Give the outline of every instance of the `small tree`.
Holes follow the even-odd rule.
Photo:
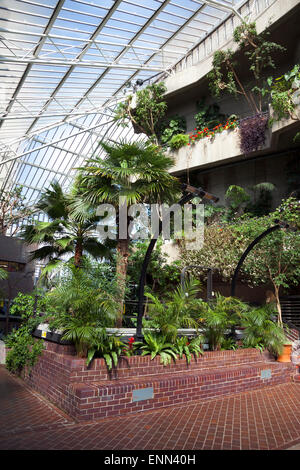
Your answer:
[[[282,313],[280,301],[280,294],[282,290],[298,284],[300,277],[300,235],[299,231],[300,223],[299,203],[294,198],[288,198],[272,215],[259,219],[249,219],[236,228],[236,234],[249,243],[262,233],[268,228],[275,225],[278,219],[291,224],[293,229],[280,229],[269,234],[260,241],[250,252],[244,262],[241,271],[249,279],[249,283],[253,285],[261,285],[271,281],[273,286],[276,305],[278,313],[278,323],[282,325]]]
[[[208,75],[210,88],[214,96],[218,97],[225,92],[238,96],[243,96],[247,102],[250,109],[256,114],[262,112],[262,100],[268,91],[264,82],[263,75],[264,70],[268,68],[275,68],[275,64],[273,58],[273,53],[277,51],[283,52],[285,48],[278,44],[267,40],[267,36],[271,33],[265,32],[259,35],[256,29],[256,24],[244,22],[234,30],[234,40],[238,45],[239,50],[241,50],[249,63],[249,69],[253,74],[255,85],[248,91],[246,85],[241,78],[237,68],[238,64],[235,58],[235,52],[229,49],[216,51],[213,58],[213,69]]]
[[[13,236],[16,234],[19,228],[17,224],[25,218],[29,217],[33,214],[33,210],[29,208],[25,205],[25,198],[22,194],[22,186],[15,186],[14,188],[6,191],[0,191],[0,234],[5,235],[11,230],[10,235]]]
[[[160,124],[167,110],[167,105],[163,98],[166,88],[163,82],[150,85],[141,90],[136,92],[135,99],[133,95],[130,95],[124,102],[119,104],[116,110],[115,120],[126,126],[131,122],[136,133],[143,133],[153,140],[158,145],[158,135],[160,132]]]

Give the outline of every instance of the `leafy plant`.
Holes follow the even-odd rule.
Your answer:
[[[157,145],[160,126],[167,109],[167,105],[163,98],[166,88],[163,82],[148,85],[143,89],[136,92],[135,96],[131,95],[122,103],[119,104],[115,113],[115,120],[126,126],[130,122],[131,122],[136,133],[143,133],[150,137]]]
[[[167,144],[171,147],[170,141],[174,141],[174,137],[180,134],[181,135],[185,133],[186,131],[186,120],[184,116],[175,115],[167,120],[164,124],[163,127],[164,128],[162,132],[161,133],[160,140],[163,144]]]
[[[36,363],[43,350],[43,343],[40,341],[35,341],[30,332],[28,332],[27,328],[20,327],[13,335],[6,339],[6,346],[11,349],[7,352],[6,359],[6,366],[8,370],[14,373],[20,374],[23,369],[27,368],[29,372]]]
[[[151,299],[152,303],[149,304],[148,313],[152,321],[151,326],[160,329],[163,336],[167,338],[168,341],[174,341],[177,335],[178,328],[182,327],[197,328],[197,323],[195,319],[198,306],[197,295],[201,286],[200,281],[191,280],[185,284],[184,288],[181,286],[176,288],[163,303],[159,297],[146,292],[146,296]]]
[[[169,148],[170,146],[171,150],[177,150],[182,147],[187,145],[189,141],[189,137],[188,135],[180,134],[176,134],[178,135],[174,135],[168,142]]]
[[[177,356],[176,355],[173,344],[167,341],[167,338],[163,335],[159,333],[146,333],[144,336],[144,342],[135,342],[134,345],[135,350],[139,349],[142,351],[141,356],[150,355],[152,361],[156,356],[160,356],[161,360],[160,362],[165,365],[170,364],[172,360],[176,361]]]
[[[87,358],[86,363],[88,366],[96,355],[98,357],[103,357],[109,370],[111,370],[113,366],[117,368],[119,357],[122,355],[125,345],[116,335],[109,336],[104,328],[100,328],[95,324],[82,322],[82,319],[77,319],[71,318],[67,327],[64,328],[65,331],[62,339],[74,342],[78,355],[81,357]]]
[[[268,30],[258,35],[255,23],[241,22],[243,23],[234,30],[234,41],[238,44],[239,50],[243,52],[244,56],[248,59],[249,69],[253,74],[255,82],[251,90],[247,90],[239,75],[237,64],[236,55],[232,50],[220,50],[216,51],[213,57],[213,68],[209,75],[209,85],[213,95],[219,98],[222,93],[226,92],[236,97],[243,96],[252,112],[255,114],[261,113],[263,99],[268,92],[267,84],[264,81],[263,73],[266,68],[275,68],[273,57],[274,52],[282,52],[286,49],[279,44],[266,40],[269,34]]]
[[[19,293],[10,309],[10,315],[19,314],[22,318],[22,322],[20,327],[9,333],[5,339],[6,347],[10,349],[7,353],[6,358],[6,366],[11,372],[19,374],[26,367],[30,373],[30,368],[34,366],[42,352],[43,346],[42,342],[33,340],[32,333],[40,322],[40,317],[34,315],[34,310],[35,300],[33,295]],[[37,303],[37,314],[43,305],[43,300]]]
[[[220,113],[220,109],[219,105],[215,103],[209,105],[205,105],[205,98],[203,98],[196,103],[197,109],[198,111],[194,118],[198,129],[202,130],[202,129],[206,127],[211,128],[215,126],[226,119],[226,115]]]
[[[192,356],[197,357],[203,353],[201,346],[203,342],[204,338],[202,336],[198,336],[190,340],[189,341],[187,337],[183,336],[184,337],[177,337],[174,343],[174,351],[178,354],[180,359],[185,355],[188,364],[190,363]]]
[[[91,236],[91,232],[95,231],[99,218],[91,207],[84,207],[81,213],[81,219],[79,220],[74,217],[71,212],[71,206],[80,196],[81,186],[80,181],[78,178],[74,187],[69,193],[64,193],[62,188],[58,182],[51,183],[51,187],[43,192],[36,206],[36,210],[42,211],[48,216],[49,222],[37,222],[24,227],[21,235],[28,244],[38,244],[43,245],[31,253],[31,260],[43,260],[47,262],[46,266],[43,270],[43,274],[47,274],[54,269],[62,265],[65,261],[67,256],[74,256],[74,264],[78,267],[81,265],[84,252],[95,258],[109,257],[109,250],[95,237]]]
[[[284,330],[272,320],[272,316],[276,315],[274,307],[270,305],[260,307],[252,309],[244,315],[242,315],[241,324],[244,328],[243,333],[243,343],[244,347],[253,347],[261,349],[266,349],[276,356],[282,353],[283,346],[286,341]]]
[[[250,117],[240,120],[240,148],[242,152],[246,154],[259,150],[265,143],[266,135],[266,131],[268,124],[268,116],[260,114],[256,114],[255,116]]]
[[[54,316],[50,323],[52,328],[68,328],[70,323],[70,328],[88,325],[99,326],[113,326],[116,318],[118,305],[114,298],[117,293],[117,288],[116,283],[114,288],[111,282],[107,289],[106,282],[100,282],[94,275],[95,271],[85,259],[82,269],[78,269],[71,263],[65,266],[65,274],[57,286],[47,293],[45,297],[47,301],[49,310],[52,306],[54,312],[59,311]]]
[[[299,117],[296,112],[296,107],[299,102],[300,78],[300,65],[296,64],[290,71],[275,79],[271,77],[268,79],[268,83],[271,88],[271,105],[273,109],[273,115],[271,119],[271,122],[280,120],[288,117],[294,120],[298,121]]]
[[[249,308],[247,304],[236,298],[230,297],[224,297],[218,294],[216,297],[211,303],[201,302],[200,307],[200,316],[199,321],[203,332],[208,341],[211,350],[220,350],[225,341],[227,336],[230,332],[230,328],[234,326],[239,322],[242,315]]]

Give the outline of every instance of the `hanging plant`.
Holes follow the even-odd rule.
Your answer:
[[[260,114],[260,113],[254,116],[240,120],[240,148],[242,153],[247,154],[256,151],[265,144],[266,132],[267,127],[268,123],[268,116],[265,114]]]

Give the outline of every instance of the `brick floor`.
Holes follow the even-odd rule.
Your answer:
[[[107,450],[215,450],[219,449],[230,450],[248,449],[259,450],[296,448],[300,441],[300,383],[293,383],[274,386],[267,389],[245,392],[222,398],[154,411],[138,413],[128,416],[104,419],[96,422],[81,424],[75,422],[37,393],[26,387],[21,380],[11,376],[1,365],[0,370],[0,450],[92,450],[96,449]]]

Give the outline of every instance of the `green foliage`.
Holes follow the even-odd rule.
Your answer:
[[[80,168],[82,175],[82,179],[81,183],[84,201],[93,205],[101,203],[109,203],[119,208],[119,198],[124,198],[128,205],[139,203],[156,202],[163,199],[165,202],[174,198],[177,191],[177,179],[170,175],[168,171],[173,165],[173,159],[165,155],[158,146],[154,145],[149,142],[139,142],[127,143],[125,141],[115,144],[101,143],[102,148],[106,151],[106,158],[98,157],[91,159],[87,161],[87,166]],[[75,214],[81,208],[82,200],[79,200],[77,205],[73,206]]]
[[[11,349],[7,352],[6,359],[6,366],[8,370],[14,373],[20,373],[26,367],[30,373],[30,370],[36,363],[43,350],[43,343],[40,341],[35,341],[31,334],[24,328],[20,327],[14,335],[9,337],[6,341],[6,346]]]
[[[201,286],[199,281],[192,280],[185,283],[185,287],[183,290],[182,286],[176,288],[163,303],[159,297],[147,292],[146,296],[152,301],[148,308],[148,313],[151,319],[151,326],[154,328],[158,328],[168,341],[174,341],[177,335],[178,328],[197,328],[197,323],[195,319],[198,309],[198,304],[197,295]]]
[[[51,321],[52,328],[63,328],[68,327],[69,322],[78,321],[83,326],[86,324],[97,326],[113,326],[117,312],[117,305],[115,298],[117,291],[117,287],[116,282],[110,282],[107,286],[107,281],[103,278],[97,276],[97,267],[94,267],[85,260],[83,266],[79,269],[70,263],[65,266],[65,273],[55,288],[48,292],[45,297],[47,301],[49,310],[51,307],[58,312]]]
[[[157,134],[158,136],[160,126],[167,109],[167,105],[163,98],[166,88],[163,82],[149,85],[143,89],[136,92],[135,99],[135,103],[132,94],[124,102],[119,104],[116,110],[115,120],[126,126],[130,122],[132,123],[136,133],[143,133],[158,143]]]
[[[273,306],[268,305],[253,309],[242,316],[241,322],[241,326],[244,327],[243,334],[243,347],[251,347],[270,350],[269,351],[276,356],[281,354],[283,346],[286,341],[284,330],[271,319],[277,314]]]
[[[274,69],[275,65],[273,57],[274,53],[285,51],[285,48],[278,44],[267,40],[269,34],[268,30],[258,35],[256,28],[256,24],[244,22],[234,30],[234,40],[248,61],[249,69],[253,74],[254,81],[254,85],[251,90],[247,90],[246,85],[243,84],[238,72],[238,63],[235,59],[235,53],[231,50],[216,51],[213,58],[213,70],[208,74],[210,90],[214,96],[220,97],[222,93],[226,92],[236,97],[243,96],[247,102],[250,109],[256,114],[262,111],[262,102],[264,98],[269,92],[263,76],[264,70],[268,68]]]
[[[227,199],[230,203],[232,210],[237,209],[243,204],[249,201],[250,197],[247,193],[242,187],[235,185],[230,185],[225,194],[225,199]]]
[[[189,364],[193,355],[196,358],[203,354],[203,350],[202,350],[201,346],[204,340],[203,336],[200,335],[190,340],[185,336],[176,338],[173,346],[175,353],[179,355],[180,360],[184,355],[188,364]]]
[[[209,303],[202,301],[199,305],[200,316],[199,320],[203,333],[207,339],[211,350],[216,350],[221,349],[222,343],[223,345],[230,328],[238,323],[243,313],[249,309],[248,305],[236,298],[230,297],[225,297],[217,294],[216,298]]]
[[[163,296],[177,285],[180,280],[180,261],[174,261],[170,263],[167,260],[167,256],[162,253],[162,243],[159,239],[151,255],[151,258],[147,270],[147,283],[146,290],[159,296]],[[131,246],[128,268],[127,284],[138,286],[142,264],[148,247],[149,242],[140,241]],[[136,294],[134,294],[134,300],[136,300]],[[127,297],[130,298],[130,292]]]
[[[271,104],[274,112],[270,122],[282,120],[289,117],[294,120],[299,120],[299,119],[295,111],[296,109],[296,105],[299,104],[300,75],[300,65],[296,64],[292,69],[283,75],[275,79],[271,77],[268,79],[268,83],[271,88]]]
[[[220,113],[220,109],[219,105],[215,103],[211,105],[205,105],[205,98],[203,98],[197,102],[196,106],[198,111],[195,116],[195,120],[197,128],[201,130],[206,127],[211,128],[217,125],[222,122],[226,119],[226,115]]]
[[[119,358],[122,355],[125,345],[117,336],[113,335],[109,336],[104,328],[97,327],[97,323],[87,323],[81,319],[74,318],[70,318],[68,325],[64,327],[64,331],[63,340],[72,341],[75,345],[78,355],[87,359],[85,364],[89,365],[94,357],[103,357],[109,370],[110,370],[114,367],[117,367]]]
[[[172,151],[173,150],[177,150],[182,147],[187,145],[189,142],[189,137],[188,135],[180,134],[176,134],[178,135],[174,135],[168,142],[168,144]]]
[[[163,144],[167,144],[172,147],[170,141],[174,142],[177,139],[174,140],[175,136],[184,134],[186,131],[186,120],[184,116],[175,115],[167,120],[162,125],[163,130],[161,131],[161,135],[159,139],[162,143]]]
[[[28,244],[40,244],[42,246],[31,253],[31,260],[43,260],[47,262],[46,266],[43,270],[43,275],[47,275],[50,271],[61,266],[67,257],[74,256],[74,265],[80,266],[84,252],[97,259],[105,256],[109,257],[109,252],[105,246],[98,241],[97,237],[91,236],[91,232],[95,230],[99,219],[95,212],[92,208],[85,205],[81,206],[80,220],[75,218],[71,211],[71,207],[80,195],[81,187],[79,178],[76,183],[69,193],[64,193],[62,188],[58,182],[51,183],[51,187],[43,192],[37,205],[36,209],[45,213],[50,220],[47,222],[38,222],[25,226],[21,235]]]
[[[45,306],[43,299],[37,302],[36,309],[37,316],[34,316],[34,311],[35,299],[33,294],[25,294],[19,293],[15,299],[13,304],[10,308],[10,314],[17,315],[22,317],[22,321],[21,325],[18,329],[14,329],[5,339],[6,347],[11,349],[7,352],[6,361],[6,366],[11,372],[19,374],[25,368],[27,368],[29,372],[31,367],[33,367],[41,353],[43,348],[43,345],[41,341],[35,341],[32,335],[32,333],[41,321],[40,317],[38,315]]]
[[[172,360],[176,361],[176,355],[173,344],[169,342],[165,336],[159,333],[146,333],[144,336],[144,342],[135,342],[134,345],[135,350],[138,349],[142,350],[141,356],[150,355],[152,361],[156,356],[160,356],[161,361],[160,362],[165,365],[170,364]]]
[[[0,268],[0,280],[3,280],[7,278],[8,276],[8,274],[6,270],[2,268]]]

